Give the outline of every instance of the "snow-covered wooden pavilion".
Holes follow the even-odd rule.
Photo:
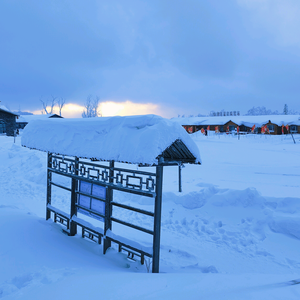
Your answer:
[[[47,183],[47,197],[46,218],[50,219],[52,213],[55,222],[59,222],[67,227],[66,232],[71,236],[76,234],[78,226],[82,228],[82,236],[90,239],[99,243],[103,240],[103,254],[110,247],[112,242],[119,245],[119,251],[126,251],[130,257],[139,256],[143,264],[145,256],[152,258],[152,272],[159,272],[160,235],[163,175],[163,166],[180,165],[184,163],[201,164],[201,160],[198,148],[191,138],[180,125],[155,115],[140,116],[80,119],[69,119],[43,120],[30,122],[25,128],[22,138],[22,145],[29,148],[48,152]],[[153,198],[153,211],[148,211],[119,202],[113,197],[113,190]],[[136,242],[115,234],[112,228],[114,222],[153,236],[152,247],[146,247]],[[139,214],[153,218],[153,228],[151,229],[122,220],[114,215],[114,208],[129,210]],[[60,188],[70,193],[70,212],[63,212],[52,205],[52,187]],[[102,227],[95,227],[88,222],[80,218],[80,213],[101,221]],[[52,179],[54,174],[70,178],[70,185],[66,186]],[[131,167],[127,164],[133,164],[143,167],[150,166],[155,168],[155,172],[150,172]]]

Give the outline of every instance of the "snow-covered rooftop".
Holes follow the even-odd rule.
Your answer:
[[[21,115],[17,121],[19,123],[24,123],[22,122],[28,123],[32,121],[39,120],[43,120],[51,118],[57,114],[41,114],[39,115]]]
[[[2,105],[0,105],[0,110],[6,111],[7,112],[16,116],[18,116],[18,115],[10,111],[6,106]]]
[[[113,160],[119,162],[124,162],[138,164],[153,165],[158,163],[158,156],[180,139],[195,159],[194,163],[201,163],[199,149],[193,140],[179,124],[155,115],[145,115],[141,116],[115,117],[103,118],[69,119],[49,119],[30,122],[24,130],[22,137],[22,146],[43,151],[51,152],[63,155],[75,156],[83,158],[92,158],[107,161]]]
[[[232,116],[200,117],[178,118],[171,119],[171,121],[175,122],[181,125],[223,125],[231,121],[235,123],[240,126],[240,125],[244,125],[250,127],[254,125],[260,127],[271,121],[271,123],[276,124],[279,126],[284,125],[300,125],[300,115],[260,115],[258,116]]]

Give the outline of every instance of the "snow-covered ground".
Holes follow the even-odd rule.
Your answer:
[[[62,233],[61,227],[50,220],[45,221],[46,163],[46,153],[20,147],[20,136],[16,139],[0,136],[0,298],[7,299],[117,299],[300,299],[300,254],[300,136],[295,136],[296,145],[290,136],[241,136],[239,140],[234,136],[217,136],[212,133],[207,137],[195,132],[192,137],[200,149],[202,166],[188,165],[182,170],[183,182],[183,193],[178,193],[178,170],[174,167],[164,168],[164,181],[160,270],[161,274],[148,274],[145,265],[127,260],[126,255],[113,248],[103,255],[101,246],[83,239],[79,236],[69,237]],[[150,209],[150,203],[137,196],[127,197],[117,194],[120,201]],[[57,206],[68,211],[70,202],[61,193],[55,199]],[[146,226],[147,222],[133,214],[125,217]]]

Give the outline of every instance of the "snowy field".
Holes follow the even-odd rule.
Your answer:
[[[15,141],[10,137],[0,136],[0,293],[0,299],[211,299],[300,299],[300,172],[300,136],[295,136],[296,145],[290,136],[241,136],[239,141],[236,136],[217,135],[203,136],[200,132],[192,135],[201,152],[202,166],[188,165],[182,170],[183,182],[183,192],[178,194],[178,168],[166,166],[164,173],[160,274],[148,274],[146,266],[128,260],[125,254],[117,252],[115,248],[110,248],[106,255],[102,255],[102,246],[82,239],[79,235],[72,237],[63,234],[60,226],[51,220],[45,221],[46,171],[46,153],[21,147],[20,136]],[[119,201],[149,209],[149,203],[136,196],[127,197]],[[58,193],[55,204],[61,209],[68,211],[70,201]],[[126,217],[147,227],[147,220],[139,219],[133,214]]]

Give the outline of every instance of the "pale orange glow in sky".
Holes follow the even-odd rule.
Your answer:
[[[62,110],[62,116],[66,118],[80,118],[82,113],[84,109],[84,107],[77,104],[69,103],[67,104],[65,104]],[[59,115],[59,109],[56,107],[54,107],[53,113]],[[41,114],[42,112],[42,110],[32,111],[33,114]],[[47,107],[47,110],[50,111],[50,107]]]
[[[152,114],[156,114],[160,115],[160,109],[158,105],[151,103],[135,103],[128,100],[124,102],[117,102],[109,101],[100,103],[99,107],[103,117],[109,116],[113,116],[120,115],[118,116],[137,115]]]
[[[168,117],[164,113],[159,105],[151,103],[136,103],[128,100],[123,102],[106,101],[99,104],[99,111],[103,117],[114,116],[142,115],[149,114],[154,114],[163,116]],[[85,107],[77,104],[69,103],[63,107],[62,112],[62,116],[66,118],[81,118]],[[52,113],[59,114],[59,111],[57,107],[55,107]],[[40,114],[43,112],[40,110],[31,112],[34,114]],[[48,106],[48,112],[50,109]]]

